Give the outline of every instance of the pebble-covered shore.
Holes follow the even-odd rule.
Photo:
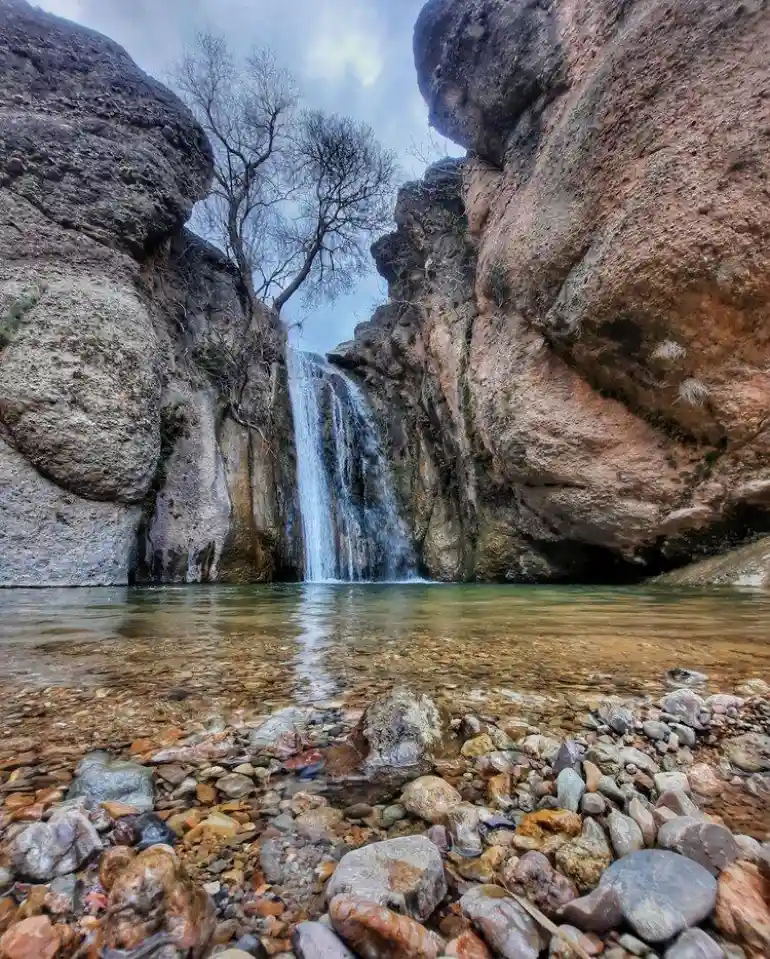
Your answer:
[[[668,959],[758,959],[770,954],[770,686],[757,678],[729,692],[707,695],[707,676],[674,669],[662,698],[596,699],[568,731],[527,709],[528,696],[506,709],[484,706],[454,714],[425,693],[397,687],[358,710],[341,701],[281,709],[267,716],[243,711],[153,727],[150,735],[130,740],[105,731],[101,749],[25,731],[35,713],[21,714],[0,745],[0,959],[188,959],[278,956],[284,959],[408,959],[412,957],[606,959],[664,956]]]

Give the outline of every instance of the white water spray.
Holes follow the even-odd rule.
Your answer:
[[[360,387],[319,355],[290,350],[288,360],[290,393],[294,417],[299,496],[305,552],[305,578],[307,582],[389,580],[410,578],[414,573],[414,561],[406,530],[398,511],[389,469],[371,410]]]

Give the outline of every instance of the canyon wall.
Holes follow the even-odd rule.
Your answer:
[[[297,554],[291,421],[283,362],[259,363],[242,346],[256,329],[246,315],[238,277],[221,254],[183,228],[194,206],[206,193],[214,165],[206,137],[177,97],[140,71],[120,47],[100,35],[31,7],[25,0],[0,0],[0,73],[4,82],[0,111],[0,477],[0,586],[97,585],[137,582],[253,582],[296,573]],[[267,311],[254,321],[260,334],[280,343],[283,335],[278,319]]]
[[[744,541],[770,527],[770,5],[760,0],[429,0],[415,28],[415,54],[419,83],[437,129],[469,151],[466,160],[441,162],[401,191],[396,212],[397,231],[374,246],[378,268],[389,284],[390,300],[331,357],[364,381],[388,434],[399,488],[427,572],[443,579],[562,580],[627,580],[670,569]]]

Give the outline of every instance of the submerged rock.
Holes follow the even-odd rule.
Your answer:
[[[152,779],[153,775],[152,769],[134,762],[112,758],[109,753],[98,751],[86,755],[77,768],[75,779],[69,792],[70,799],[82,797],[94,803],[101,803],[107,801],[117,801],[143,812],[151,810],[154,804]]]
[[[349,893],[420,920],[428,918],[447,892],[441,855],[435,844],[422,835],[393,839],[365,846],[344,856],[327,886],[327,899]]]
[[[359,729],[367,750],[364,767],[369,772],[408,770],[420,767],[441,743],[446,732],[440,709],[430,697],[405,687],[398,687],[373,702],[364,713]]]
[[[10,855],[13,868],[19,876],[32,881],[47,882],[56,877],[72,873],[82,865],[95,853],[102,849],[102,843],[96,830],[87,817],[77,809],[63,809],[55,812],[48,822],[35,823],[21,832],[10,844]]]
[[[108,911],[103,925],[105,947],[112,949],[132,950],[157,933],[168,933],[180,950],[186,951],[191,959],[201,959],[207,952],[214,930],[216,921],[214,905],[205,891],[190,880],[174,852],[169,847],[157,846],[140,853],[115,879],[108,898]]]
[[[249,738],[250,748],[255,751],[269,750],[275,753],[279,758],[288,758],[301,750],[302,746],[302,735],[307,724],[307,711],[296,707],[287,707],[274,713],[258,728],[251,731]]]
[[[648,943],[666,942],[681,932],[702,922],[713,910],[717,895],[717,884],[710,872],[696,862],[675,853],[662,850],[642,850],[622,858],[609,867],[602,876],[598,888],[589,895],[568,904],[562,911],[562,918],[584,930],[605,933],[618,926],[624,918],[638,935]]]

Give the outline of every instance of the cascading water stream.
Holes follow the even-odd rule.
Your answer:
[[[399,515],[389,469],[373,415],[359,386],[318,355],[290,350],[288,359],[290,392],[294,418],[297,456],[299,500],[304,542],[306,582],[340,581],[403,580],[414,576],[414,559],[404,523]]]

